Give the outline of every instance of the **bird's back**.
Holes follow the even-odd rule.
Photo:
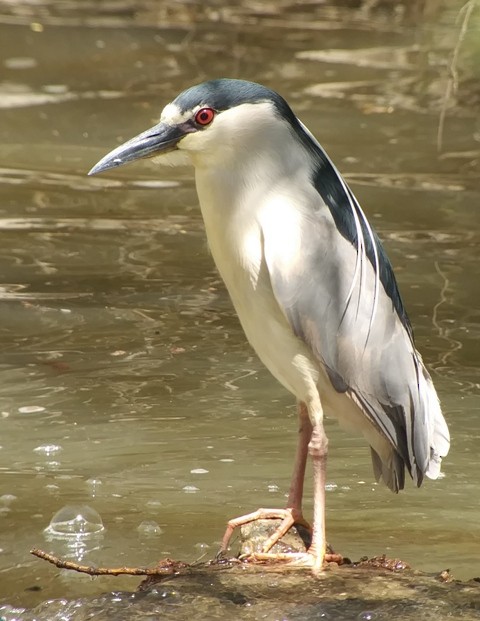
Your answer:
[[[225,150],[210,154],[196,169],[197,188],[212,254],[229,291],[249,341],[268,368],[300,400],[306,399],[314,381],[327,408],[365,435],[371,446],[375,474],[395,490],[403,488],[405,467],[418,486],[425,475],[438,476],[440,459],[448,452],[449,436],[435,390],[414,344],[412,330],[399,293],[393,270],[382,246],[351,191],[318,142],[296,118],[279,122],[271,113],[271,106],[256,104],[257,117],[264,113],[264,122],[256,133],[252,129],[227,137]]]
[[[413,332],[400,295],[393,269],[383,247],[352,192],[323,149],[301,122],[296,131],[315,163],[311,169],[310,180],[317,193],[301,205],[304,216],[301,220],[301,257],[293,270],[291,261],[285,259],[275,240],[274,232],[264,231],[266,259],[275,295],[297,337],[307,344],[324,367],[337,393],[347,395],[362,412],[364,420],[358,419],[357,426],[371,443],[374,471],[395,491],[403,487],[405,467],[418,486],[426,475],[435,479],[440,471],[441,458],[449,452],[449,434],[432,381],[414,344]],[[376,436],[381,436],[387,444],[378,443],[380,455],[374,448]]]

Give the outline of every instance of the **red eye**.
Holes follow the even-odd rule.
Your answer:
[[[215,115],[215,111],[211,108],[201,108],[195,115],[195,122],[201,126],[205,126],[211,123]]]

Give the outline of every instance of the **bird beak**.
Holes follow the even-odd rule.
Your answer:
[[[109,153],[104,157],[89,171],[88,175],[94,175],[136,160],[155,156],[175,149],[178,143],[183,136],[196,130],[195,126],[191,125],[188,122],[177,125],[171,125],[164,123],[160,123],[126,142]]]

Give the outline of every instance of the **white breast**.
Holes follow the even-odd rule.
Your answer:
[[[297,251],[300,243],[299,228],[294,226],[298,216],[289,201],[280,194],[270,195],[244,185],[233,187],[236,177],[216,172],[214,180],[208,170],[196,170],[197,189],[211,253],[228,290],[247,338],[264,364],[283,385],[300,399],[304,400],[318,380],[319,372],[318,365],[306,345],[294,335],[288,322],[274,296],[264,254],[262,229],[266,226],[274,227],[280,243],[285,243],[285,253]],[[226,206],[223,199],[227,196],[232,197],[232,202]]]

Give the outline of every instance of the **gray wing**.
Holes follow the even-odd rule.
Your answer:
[[[314,177],[316,189],[296,197],[305,216],[299,219],[301,250],[292,266],[291,255],[286,263],[285,255],[268,226],[263,227],[265,257],[275,296],[296,335],[308,345],[316,357],[324,366],[335,389],[348,394],[361,408],[369,420],[392,445],[391,463],[385,465],[372,449],[373,470],[396,492],[404,486],[404,465],[418,486],[425,475],[438,477],[440,457],[448,452],[448,433],[431,380],[414,345],[411,327],[400,297],[391,265],[378,238],[372,230],[352,193],[322,149],[323,158]]]

